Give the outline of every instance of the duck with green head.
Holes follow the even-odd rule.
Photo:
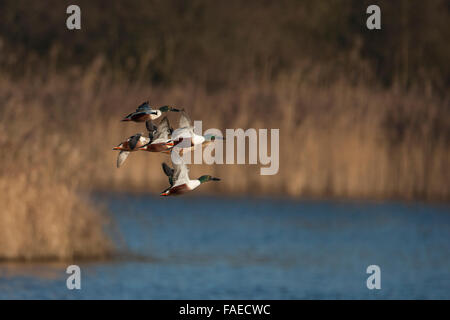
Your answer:
[[[185,163],[181,162],[179,164],[173,163],[174,169],[170,168],[165,162],[162,165],[164,173],[168,176],[170,187],[163,191],[160,195],[165,196],[180,195],[193,190],[200,186],[200,185],[209,181],[220,181],[220,179],[213,177],[209,175],[203,175],[197,179],[190,180],[188,173],[188,169]]]
[[[122,121],[144,122],[154,120],[160,117],[163,112],[168,112],[170,111],[175,112],[179,112],[179,110],[171,106],[163,106],[158,109],[153,109],[149,104],[148,100],[137,107],[136,111],[129,114],[122,119]]]
[[[180,155],[187,152],[193,151],[195,146],[202,146],[204,149],[208,144],[213,143],[215,139],[219,139],[224,140],[223,137],[219,137],[212,135],[205,135],[203,136],[195,133],[193,124],[192,126],[192,121],[184,109],[182,109],[179,121],[179,128],[173,131],[170,142],[172,146],[176,146],[180,151]]]

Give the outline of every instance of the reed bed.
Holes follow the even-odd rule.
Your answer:
[[[216,127],[224,132],[226,128],[280,128],[280,170],[276,176],[259,176],[260,165],[195,165],[191,167],[192,177],[205,172],[225,177],[222,182],[205,189],[228,194],[284,194],[295,197],[304,196],[350,198],[390,198],[436,200],[447,200],[449,196],[449,177],[446,169],[449,165],[450,125],[449,99],[416,93],[407,93],[394,89],[375,89],[339,81],[322,86],[303,81],[299,75],[282,77],[274,81],[254,81],[211,92],[201,85],[188,84],[166,88],[134,83],[114,83],[99,76],[94,68],[73,82],[69,77],[54,75],[44,80],[8,82],[1,86],[3,99],[11,108],[2,109],[2,118],[20,142],[16,144],[3,137],[11,152],[2,155],[2,163],[9,163],[28,177],[33,175],[23,167],[41,168],[43,163],[59,181],[74,188],[85,190],[105,190],[157,193],[168,184],[160,167],[161,161],[170,161],[167,155],[141,152],[133,152],[120,170],[115,167],[116,152],[110,149],[132,134],[146,131],[143,124],[119,122],[121,118],[143,101],[150,100],[153,105],[169,104],[186,108],[192,118],[203,121],[203,130]],[[172,126],[177,127],[178,113],[169,113]]]
[[[106,228],[108,221],[103,209],[90,203],[80,192],[79,184],[82,179],[83,163],[79,144],[72,144],[60,124],[59,116],[45,111],[46,100],[45,87],[40,91],[43,95],[38,98],[30,95],[37,92],[28,91],[26,86],[11,83],[1,79],[0,146],[3,151],[0,157],[0,200],[2,204],[0,212],[0,260],[64,260],[105,258],[113,253],[113,245],[108,237]]]
[[[185,108],[194,119],[203,120],[203,129],[217,128],[225,132],[225,128],[280,128],[280,166],[278,174],[273,176],[259,176],[260,165],[191,165],[192,178],[206,173],[223,178],[221,182],[199,189],[197,193],[281,195],[296,197],[433,200],[449,201],[450,110],[448,98],[399,90],[372,88],[341,81],[320,85],[317,81],[305,81],[301,73],[288,75],[270,81],[262,79],[211,91],[200,84],[189,83],[170,87],[160,87],[128,82],[117,83],[101,76],[94,64],[86,73],[50,74],[45,77],[31,77],[15,80],[5,77],[0,78],[0,146],[3,151],[0,156],[0,203],[0,259],[72,259],[76,257],[106,257],[114,250],[103,228],[107,222],[103,211],[90,203],[79,193],[93,191],[118,191],[158,193],[168,185],[160,166],[162,161],[169,161],[168,155],[140,152],[132,153],[122,169],[115,168],[117,153],[111,148],[135,132],[145,132],[145,125],[119,122],[121,118],[143,101],[150,100],[153,105],[170,104]],[[177,128],[178,114],[172,112],[168,117]]]
[[[117,154],[112,148],[132,134],[145,131],[144,124],[124,123],[119,120],[147,99],[155,106],[168,104],[186,108],[193,119],[203,121],[203,129],[280,129],[280,168],[275,176],[260,176],[260,165],[191,165],[191,178],[210,173],[223,181],[197,189],[195,194],[212,193],[223,195],[258,195],[350,199],[390,199],[450,201],[450,138],[449,51],[449,1],[383,1],[383,32],[368,31],[365,26],[366,0],[306,1],[285,0],[269,3],[258,1],[229,1],[220,4],[209,1],[135,1],[111,4],[106,1],[78,1],[83,13],[82,31],[68,31],[64,24],[64,13],[68,4],[58,0],[31,3],[17,0],[3,0],[0,4],[0,192],[0,259],[49,259],[102,258],[114,253],[114,249],[105,229],[108,224],[107,215],[83,195],[93,191],[121,191],[159,194],[169,184],[160,167],[162,161],[170,161],[167,155],[134,151],[121,169],[115,167]],[[178,114],[172,112],[169,116],[173,126],[177,126]]]

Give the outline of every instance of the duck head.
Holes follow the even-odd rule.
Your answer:
[[[198,178],[198,180],[199,180],[201,184],[209,181],[219,181],[222,179],[214,177],[213,177],[209,175],[204,175]]]
[[[179,112],[180,110],[175,108],[171,106],[165,105],[167,106],[163,106],[158,109],[162,112],[166,112],[170,111],[175,112]]]

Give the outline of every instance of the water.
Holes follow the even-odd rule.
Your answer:
[[[195,197],[189,196],[174,198],[122,195],[100,195],[95,198],[108,204],[121,235],[120,249],[129,253],[114,262],[79,262],[82,272],[82,289],[69,291],[66,287],[65,265],[53,264],[0,264],[0,298],[75,299],[390,299],[450,299],[450,211],[448,206],[418,204],[326,202],[298,201],[284,199]],[[366,268],[370,265],[378,265],[381,269],[381,290],[369,290],[366,285],[367,275]]]

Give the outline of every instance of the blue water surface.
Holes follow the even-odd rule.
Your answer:
[[[447,205],[313,201],[305,201],[284,199],[203,197],[189,196],[170,198],[116,194],[95,195],[95,200],[107,204],[113,223],[110,231],[118,245],[121,255],[113,261],[91,262],[76,262],[82,269],[82,290],[67,290],[65,265],[45,263],[35,264],[0,264],[0,298],[41,299],[313,299],[450,299],[450,211]],[[365,272],[369,265],[378,265],[381,270],[381,290],[369,290],[365,284],[369,275]]]

